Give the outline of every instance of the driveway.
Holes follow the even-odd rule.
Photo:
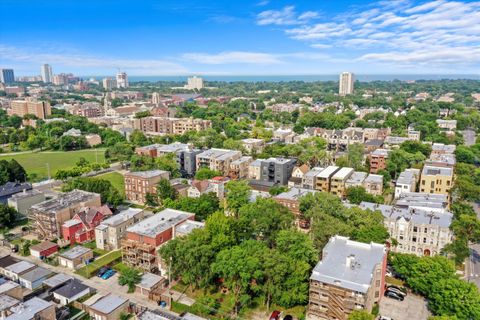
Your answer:
[[[430,314],[427,308],[427,302],[423,297],[409,293],[406,298],[402,301],[398,301],[387,297],[382,297],[380,304],[380,315],[389,317],[395,320],[426,320],[430,315]]]

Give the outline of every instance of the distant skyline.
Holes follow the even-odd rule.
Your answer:
[[[335,1],[182,1],[127,1],[123,0],[49,1],[3,0],[0,4],[0,10],[3,14],[0,20],[0,68],[14,68],[16,76],[39,75],[41,65],[50,64],[54,74],[69,72],[79,75],[115,75],[118,69],[127,72],[129,76],[244,75],[329,75],[347,71],[359,74],[480,74],[480,1],[451,1],[447,0],[421,1],[398,0],[382,1],[339,0]]]

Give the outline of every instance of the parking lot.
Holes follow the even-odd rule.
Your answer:
[[[427,308],[427,303],[423,297],[419,296],[409,293],[404,301],[399,301],[386,297],[382,297],[380,304],[380,315],[389,317],[395,320],[426,320],[430,315],[430,314]]]

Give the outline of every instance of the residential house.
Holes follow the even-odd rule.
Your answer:
[[[436,122],[439,128],[448,131],[455,131],[457,126],[457,120],[451,120],[437,119]]]
[[[23,300],[23,290],[21,286],[17,283],[9,280],[3,281],[5,282],[0,283],[0,295],[6,295],[12,297],[16,299]]]
[[[138,284],[135,285],[135,293],[144,296],[149,297],[153,293],[157,292],[164,289],[167,285],[167,278],[147,272],[142,275],[141,280]]]
[[[103,250],[116,250],[120,248],[120,241],[126,233],[127,228],[141,221],[146,215],[146,211],[136,208],[128,208],[109,218],[102,221],[102,223],[95,228],[95,235],[96,247]]]
[[[4,276],[13,281],[18,281],[20,276],[36,268],[36,265],[33,264],[27,261],[19,261],[4,268]]]
[[[385,170],[386,166],[386,161],[387,161],[390,150],[384,149],[377,149],[371,153],[369,157],[370,169],[370,173],[374,173],[374,174],[378,173],[379,170]]]
[[[35,290],[41,287],[42,287],[43,283],[47,278],[51,276],[53,272],[50,270],[45,268],[39,267],[37,267],[27,272],[20,275],[18,279],[19,283],[24,287],[30,290]]]
[[[346,193],[346,188],[345,186],[346,182],[354,172],[354,168],[343,167],[332,175],[330,179],[330,192],[333,194],[338,196],[342,198],[345,197]]]
[[[381,195],[383,192],[383,181],[384,177],[382,175],[370,174],[369,174],[363,182],[364,187],[367,192],[373,195]]]
[[[256,159],[249,164],[248,171],[248,179],[255,180],[260,180],[261,176],[261,166],[263,159]]]
[[[330,192],[331,183],[331,179],[336,172],[340,170],[340,167],[334,166],[329,166],[323,170],[318,174],[317,175],[315,181],[315,189],[319,191],[328,192]]]
[[[61,286],[57,289],[53,291],[53,295],[54,299],[64,306],[68,305],[72,302],[89,295],[92,291],[92,288],[84,284],[78,280],[74,278],[74,279],[68,281]]]
[[[300,166],[295,166],[292,172],[292,174],[288,182],[288,187],[297,187],[301,188],[302,187],[303,179],[304,175],[310,170],[308,164],[304,164]]]
[[[18,304],[8,310],[10,314],[4,320],[25,320],[48,319],[56,319],[55,305],[52,303],[41,299],[37,297],[33,297],[33,298],[24,302]]]
[[[345,185],[345,189],[351,188],[354,187],[363,187],[363,183],[366,178],[368,174],[365,172],[360,172],[356,171],[346,180]]]
[[[249,171],[249,166],[252,161],[253,163],[253,158],[250,156],[242,156],[242,157],[238,159],[231,162],[230,165],[230,170],[228,176],[232,179],[245,179],[248,177]]]
[[[440,143],[433,143],[432,146],[432,150],[431,155],[438,154],[438,155],[443,154],[454,154],[456,147],[455,145],[447,145]]]
[[[187,196],[191,198],[197,198],[204,194],[213,193],[220,199],[224,199],[225,189],[225,185],[228,180],[221,177],[217,177],[217,179],[203,180],[193,180],[191,185],[187,191]]]
[[[141,204],[145,204],[147,199],[147,194],[157,194],[156,188],[157,184],[163,179],[169,180],[171,174],[167,171],[159,170],[151,170],[149,171],[129,172],[124,175],[125,187],[125,191],[126,199],[134,203]]]
[[[129,300],[119,296],[113,294],[109,294],[102,297],[97,300],[91,305],[87,307],[88,313],[93,319],[98,320],[115,320],[120,319],[120,315],[123,313],[129,313],[127,312],[129,305]]]
[[[323,319],[337,319],[346,320],[353,311],[365,309],[367,312],[371,312],[374,305],[378,304],[383,295],[385,286],[385,275],[387,263],[387,250],[384,245],[375,243],[366,244],[350,240],[341,236],[333,236],[322,250],[322,259],[314,268],[310,280],[309,301],[307,309],[306,319],[312,320]]]
[[[241,140],[242,145],[249,154],[256,153],[261,153],[263,150],[265,146],[265,141],[262,139],[249,138]]]
[[[281,185],[287,185],[288,181],[291,176],[296,163],[296,159],[278,158],[269,158],[261,161],[261,171],[260,180],[266,182],[270,182]]]
[[[408,192],[412,192],[416,191],[416,187],[419,180],[420,174],[420,170],[418,169],[407,169],[400,173],[400,174],[396,181],[395,186],[395,196],[394,194],[395,199],[399,198],[400,197],[402,193]]]
[[[241,152],[236,150],[219,149],[213,148],[202,152],[196,155],[196,168],[197,170],[203,167],[207,167],[208,168],[219,172],[226,176],[229,172],[231,162],[241,158]]]
[[[420,192],[442,194],[449,196],[449,192],[453,185],[453,169],[448,167],[438,167],[425,165],[421,173],[419,189],[420,189]]]
[[[195,174],[197,168],[196,163],[196,156],[203,151],[199,149],[189,148],[188,149],[184,149],[176,151],[176,161],[180,172],[183,177],[193,177]]]
[[[101,208],[84,208],[77,212],[71,220],[67,220],[62,226],[62,233],[63,239],[69,241],[71,244],[87,242],[91,241],[95,239],[95,229],[104,219],[112,214],[108,206],[104,206]]]
[[[315,189],[316,187],[316,176],[326,168],[320,167],[314,167],[311,169],[303,175],[302,180],[302,188],[305,189]]]

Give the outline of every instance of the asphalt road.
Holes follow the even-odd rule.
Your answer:
[[[467,277],[468,282],[475,283],[480,290],[480,244],[470,244],[470,250],[471,254],[466,265]],[[478,218],[480,219],[480,204],[476,203],[471,203],[476,213]]]

